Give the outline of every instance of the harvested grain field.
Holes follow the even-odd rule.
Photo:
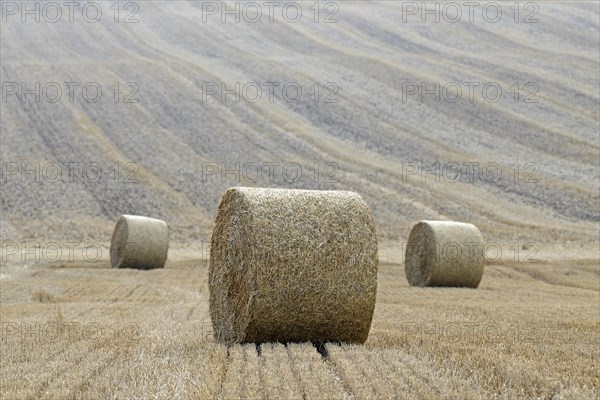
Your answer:
[[[272,399],[311,398],[470,398],[554,398],[595,399],[600,385],[598,365],[600,339],[597,307],[599,274],[597,260],[556,261],[524,266],[509,262],[487,266],[479,289],[439,288],[416,288],[408,286],[402,265],[393,262],[380,265],[378,296],[371,332],[365,346],[328,344],[321,348],[310,343],[223,346],[213,340],[208,305],[208,264],[204,260],[169,262],[164,269],[148,271],[110,269],[108,261],[94,265],[77,264],[12,268],[11,278],[2,280],[2,323],[3,334],[1,366],[4,398],[268,398]]]
[[[597,399],[600,392],[600,196],[597,185],[600,174],[600,4],[590,1],[484,2],[472,9],[460,2],[430,2],[428,12],[420,2],[360,1],[282,3],[270,9],[260,2],[148,1],[84,2],[71,8],[63,2],[0,2],[0,156],[1,160],[0,223],[0,397],[4,399],[124,398],[259,399],[435,399]],[[358,192],[372,212],[378,240],[377,290],[373,321],[365,344],[271,343],[225,346],[214,340],[209,308],[209,243],[220,197],[228,188],[237,186]],[[477,289],[408,286],[403,259],[411,226],[421,220],[470,222],[479,228],[485,244],[485,271]],[[119,215],[141,215],[167,222],[169,247],[165,268],[142,270],[110,268],[111,236]]]

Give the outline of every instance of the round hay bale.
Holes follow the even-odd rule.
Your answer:
[[[323,191],[256,188],[231,188],[225,193],[220,202],[212,235],[209,273],[210,309],[215,339],[227,343],[297,342],[306,341],[321,342],[334,341],[350,343],[364,343],[367,338],[375,306],[378,262],[376,228],[370,210],[359,194],[346,191]]]
[[[482,235],[476,226],[471,224],[449,221],[422,221],[414,225],[410,233],[405,255],[405,271],[408,282],[412,286],[440,286],[477,288],[481,280],[484,269],[484,244]]]
[[[111,241],[110,254],[111,266],[115,268],[153,269],[164,267],[168,253],[169,235],[168,227],[165,221],[141,216],[123,215],[118,220]]]

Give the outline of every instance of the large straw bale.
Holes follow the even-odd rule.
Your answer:
[[[364,343],[368,336],[375,304],[378,265],[376,228],[369,208],[358,194],[346,191],[320,191],[253,188],[232,188],[225,193],[219,205],[212,236],[209,276],[211,318],[216,339],[225,343],[246,342],[297,342],[302,341]]]

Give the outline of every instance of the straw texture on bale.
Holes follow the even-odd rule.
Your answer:
[[[405,255],[405,271],[408,282],[412,286],[440,286],[477,288],[481,280],[484,269],[484,247],[483,238],[477,227],[471,224],[449,221],[422,221],[414,225],[410,233]]]
[[[141,216],[126,215],[122,215],[118,220],[112,237],[110,251],[111,267],[118,268],[153,269],[163,267],[167,258],[169,239],[168,227],[165,221]]]
[[[346,191],[326,191],[250,188],[231,188],[224,195],[220,202],[212,235],[209,275],[210,309],[215,339],[227,343],[267,342],[334,341],[350,343],[364,343],[368,335],[375,305],[378,261],[376,229],[370,210],[359,194]]]

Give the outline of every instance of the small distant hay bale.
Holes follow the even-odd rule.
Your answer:
[[[449,221],[422,221],[414,225],[410,233],[405,255],[405,271],[408,282],[412,286],[437,286],[477,288],[482,278],[484,267],[484,245],[483,238],[477,227],[471,224]]]
[[[301,342],[329,342],[364,343],[368,335],[375,305],[378,267],[376,228],[370,210],[360,195],[346,191],[326,191],[250,188],[230,188],[224,195],[219,205],[212,236],[209,273],[210,309],[215,338],[224,343]]]
[[[51,303],[55,301],[55,297],[50,293],[44,289],[40,288],[38,288],[32,292],[32,299],[35,301],[42,303]]]
[[[169,239],[168,226],[165,221],[141,216],[126,215],[122,215],[118,220],[112,237],[110,251],[111,266],[114,268],[129,268],[149,270],[150,269],[163,268],[167,258]]]

